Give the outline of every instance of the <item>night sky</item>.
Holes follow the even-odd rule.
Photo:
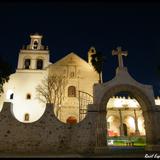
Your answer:
[[[128,67],[129,72],[137,81],[141,83],[153,85],[155,93],[155,96],[160,95],[160,73],[159,77],[156,70],[160,63],[160,3],[112,3],[93,1],[95,2],[60,2],[56,2],[37,3],[35,2],[22,2],[24,3],[16,2],[13,3],[9,2],[0,4],[0,56],[4,57],[7,61],[11,63],[15,71],[17,66],[18,54],[23,45],[29,44],[30,40],[29,35],[36,32],[44,36],[43,44],[48,46],[51,54],[50,59],[52,63],[53,63],[71,52],[74,52],[81,57],[87,60],[87,54],[88,50],[91,46],[95,46],[96,50],[102,52],[105,57],[106,55],[106,60],[103,71],[103,79],[105,82],[112,79],[115,75],[115,70],[118,64],[117,56],[111,56],[112,49],[116,49],[117,46],[121,46],[123,50],[128,50],[128,56],[124,58],[124,65]]]

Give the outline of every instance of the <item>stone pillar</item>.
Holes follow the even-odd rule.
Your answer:
[[[31,64],[30,69],[36,69],[36,59],[31,59]]]
[[[96,136],[96,140],[95,153],[101,154],[102,153],[106,153],[108,150],[107,139],[106,126],[105,128],[106,124],[106,111],[100,111],[98,112],[97,112],[96,127],[96,132],[95,130]]]
[[[159,141],[157,137],[158,137],[159,133],[158,131],[157,133],[157,131],[159,127],[159,125],[156,119],[156,111],[155,111],[152,109],[150,110],[143,111],[143,114],[145,122],[146,136],[146,143],[145,150],[148,151],[160,151],[160,145],[158,141]],[[154,105],[153,108],[155,107]]]
[[[135,126],[135,135],[138,135],[136,136],[140,135],[140,133],[138,127],[138,123],[136,111],[134,108],[134,114]]]
[[[102,114],[101,112],[100,115],[99,114],[97,118],[98,118],[96,125],[96,132],[97,138],[96,145],[99,146],[106,146],[107,142],[106,141],[106,135],[107,135],[106,131],[105,127],[106,128],[104,125],[106,124],[104,124],[105,122],[103,120],[102,116],[101,118]]]
[[[119,109],[119,113],[120,121],[120,136],[124,136],[124,134],[123,123],[122,116],[121,109]]]

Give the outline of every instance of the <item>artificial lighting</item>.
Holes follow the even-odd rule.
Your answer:
[[[117,108],[121,108],[122,106],[123,101],[120,99],[115,99],[114,104],[115,107]]]
[[[129,124],[130,128],[135,129],[135,123],[134,118],[129,116],[127,120],[128,124]]]
[[[128,100],[128,104],[130,108],[138,108],[139,104],[137,101],[138,100],[133,99],[129,99],[131,100]]]
[[[141,134],[141,135],[145,135],[144,123],[144,119],[141,117],[139,117],[138,120],[138,128]]]

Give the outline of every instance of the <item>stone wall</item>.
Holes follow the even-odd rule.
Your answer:
[[[157,144],[159,144],[160,146],[160,133],[159,135],[160,131],[160,124],[159,126],[160,122],[160,106],[157,105],[153,107],[155,108],[154,113],[156,123],[154,125],[155,129],[156,127],[155,131],[155,135],[157,140]]]
[[[23,123],[16,120],[12,113],[12,103],[5,102],[2,110],[0,114],[0,152],[3,153],[7,152],[16,153],[16,152],[21,153],[55,153],[59,152],[66,153],[64,152],[77,153],[84,153],[93,152],[95,147],[95,124],[94,119],[96,112],[89,111],[87,115],[84,120],[77,124],[73,125],[63,123],[58,120],[54,115],[52,106],[47,105],[44,115],[37,121],[32,123]]]

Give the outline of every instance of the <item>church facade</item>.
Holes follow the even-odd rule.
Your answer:
[[[77,123],[83,120],[85,116],[88,104],[93,103],[93,88],[94,84],[97,84],[99,80],[99,76],[95,70],[91,63],[91,55],[96,53],[95,47],[91,47],[88,52],[88,61],[84,60],[74,53],[73,52],[67,55],[63,58],[54,63],[50,63],[50,53],[48,47],[42,45],[42,35],[35,34],[30,36],[30,44],[24,47],[20,50],[16,72],[10,76],[9,82],[4,85],[4,92],[0,98],[1,108],[2,110],[4,102],[11,102],[13,105],[12,113],[15,119],[23,123],[33,123],[41,119],[46,108],[46,104],[38,99],[38,94],[36,88],[47,77],[51,75],[61,75],[66,81],[66,86],[65,84],[63,99],[60,105],[55,104],[53,111],[59,121],[66,123],[69,118],[71,117],[75,119]],[[146,132],[145,131],[144,119],[141,108],[140,104],[134,98],[127,96],[129,97],[112,96],[109,100],[106,106],[107,110],[106,122],[108,127],[108,132],[106,132],[109,136],[138,135],[145,136]],[[160,105],[160,99],[156,97],[155,102],[156,105]],[[81,96],[87,96],[89,94],[90,102],[88,98],[85,99]],[[56,113],[58,108],[58,114]],[[123,125],[123,128],[119,127]]]
[[[90,63],[91,55],[95,52],[95,48],[91,48],[88,53],[88,57],[89,63],[84,60],[74,53],[69,54],[55,63],[51,63],[50,60],[49,49],[41,44],[42,39],[41,35],[36,34],[30,36],[31,40],[29,45],[25,46],[20,50],[16,72],[10,76],[9,82],[4,85],[4,93],[1,97],[1,101],[6,102],[13,102],[13,111],[15,118],[21,122],[28,123],[36,121],[42,116],[45,110],[45,105],[47,104],[41,102],[37,97],[36,87],[48,76],[51,74],[58,75],[63,75],[67,82],[67,86],[65,86],[64,102],[61,105],[61,121],[66,122],[67,118],[70,116],[76,117],[77,121],[79,116],[78,109],[79,105],[78,92],[80,90],[92,94],[94,89],[92,88],[93,84],[98,82],[98,74],[94,70]],[[25,115],[29,115],[29,119],[25,121]],[[1,108],[3,104],[2,102]]]

